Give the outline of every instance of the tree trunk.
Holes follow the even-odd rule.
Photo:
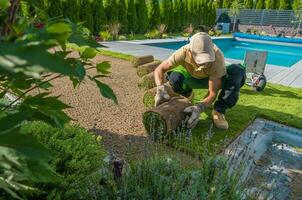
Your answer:
[[[233,24],[233,34],[235,31],[236,22],[237,18],[236,20],[237,16],[235,14]]]
[[[2,36],[6,36],[10,34],[11,33],[12,27],[15,21],[17,12],[18,12],[19,4],[19,0],[11,0],[10,2],[11,4],[8,11],[8,15],[4,23],[1,33]]]
[[[141,77],[154,71],[161,63],[160,61],[152,61],[154,62],[144,64],[137,67],[137,74],[140,78]]]
[[[152,62],[154,61],[154,57],[151,55],[145,55],[147,56],[142,56],[133,58],[132,61],[134,67],[139,67],[137,66],[141,65]]]
[[[183,97],[174,97],[169,101],[164,103],[148,111],[143,114],[143,123],[146,130],[149,135],[155,140],[161,140],[169,135],[174,130],[181,126],[183,121],[184,121],[186,116],[183,110],[187,107],[192,105],[188,99]]]

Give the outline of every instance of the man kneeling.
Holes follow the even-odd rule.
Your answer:
[[[167,92],[167,85],[164,84],[164,78],[168,79],[168,82],[172,87],[175,92],[183,96],[188,97],[191,95],[193,89],[203,88],[208,87],[208,94],[201,102],[187,108],[183,111],[189,114],[190,117],[187,122],[187,128],[193,128],[197,125],[201,113],[203,112],[215,101],[212,116],[214,125],[218,128],[227,130],[229,126],[224,115],[228,108],[232,108],[237,102],[239,98],[239,89],[243,86],[246,77],[244,67],[239,64],[233,64],[226,67],[223,54],[219,48],[215,45],[207,34],[203,32],[199,32],[192,36],[190,43],[182,47],[171,55],[169,58],[156,68],[155,73],[155,80],[157,87],[157,93],[155,97],[155,107],[171,98],[170,97]],[[167,77],[164,76],[167,71]],[[218,100],[216,100],[217,94],[218,96]]]

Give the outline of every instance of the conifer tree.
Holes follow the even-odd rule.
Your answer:
[[[180,5],[180,0],[175,0],[174,7],[174,31],[177,32],[178,32],[181,26],[181,20]]]
[[[160,23],[160,12],[159,1],[157,0],[151,0],[149,15],[149,24],[151,29],[156,28]]]
[[[72,22],[78,22],[80,21],[79,16],[80,9],[78,8],[80,7],[79,4],[78,0],[66,0],[64,3],[64,10],[63,14],[65,18],[69,18]],[[58,0],[54,0],[52,1],[56,1]]]
[[[106,11],[108,22],[111,23],[118,22],[118,7],[117,0],[107,0],[106,7]]]
[[[231,0],[223,0],[223,6],[222,4],[223,8],[230,8],[231,4]]]
[[[287,10],[291,9],[291,0],[280,0],[279,5],[279,9],[282,10]]]
[[[103,2],[103,0],[94,0],[92,5],[93,11],[93,16],[94,34],[98,34],[104,27],[107,23],[107,21],[104,7]]]
[[[253,7],[253,0],[244,0],[244,8],[247,9],[252,9]]]
[[[48,0],[48,15],[51,17],[58,17],[63,15],[63,8],[62,1],[60,0]]]
[[[91,32],[94,32],[93,19],[93,12],[92,7],[90,1],[91,0],[81,0],[80,5],[80,19],[83,23],[84,21],[84,26],[88,28]]]
[[[266,0],[265,3],[265,8],[268,9],[276,9],[276,1],[274,0]]]
[[[128,23],[128,32],[131,33],[136,33],[137,31],[137,16],[136,9],[135,5],[134,0],[129,0],[128,3],[127,15]]]
[[[256,9],[264,9],[265,7],[265,0],[257,0],[256,5]]]
[[[138,22],[138,32],[141,33],[145,33],[147,31],[148,27],[148,13],[147,6],[145,0],[137,0],[136,7]]]
[[[121,32],[123,33],[127,33],[128,27],[127,13],[127,9],[125,0],[119,0],[118,5],[118,20],[121,25]]]

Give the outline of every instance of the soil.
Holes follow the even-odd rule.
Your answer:
[[[136,74],[136,68],[133,67],[131,63],[127,61],[99,55],[93,60],[96,62],[109,61],[112,67],[110,77],[99,79],[110,86],[116,95],[118,100],[118,106],[110,100],[102,97],[94,82],[87,79],[78,87],[74,90],[71,81],[67,78],[62,78],[51,81],[54,86],[52,90],[54,95],[61,95],[61,100],[66,103],[74,107],[65,111],[73,118],[74,122],[89,130],[103,137],[103,143],[108,151],[122,157],[129,147],[129,141],[131,141],[131,147],[132,149],[143,141],[146,141],[147,134],[145,132],[142,122],[142,115],[146,109],[145,108],[142,101],[144,90],[139,88],[137,85],[139,78]],[[92,69],[87,72],[90,75],[96,75],[96,70]]]
[[[177,155],[180,160],[189,165],[199,163],[196,159],[193,159],[186,154],[161,144],[153,143],[148,137],[143,125],[142,115],[147,109],[143,104],[143,99],[144,89],[138,87],[139,78],[136,73],[136,69],[131,62],[110,57],[98,55],[93,62],[109,61],[112,67],[110,77],[99,79],[103,82],[107,84],[112,88],[118,99],[118,106],[110,100],[102,97],[94,82],[87,79],[78,87],[74,89],[71,82],[68,78],[63,78],[57,79],[51,82],[54,86],[51,92],[55,95],[60,95],[62,101],[73,107],[73,108],[65,110],[71,118],[72,117],[74,123],[79,125],[96,134],[102,136],[104,146],[109,153],[123,159],[130,160],[140,158],[144,158],[155,153],[160,153]],[[95,75],[97,70],[93,69],[86,72],[90,75]]]

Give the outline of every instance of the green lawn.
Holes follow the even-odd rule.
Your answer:
[[[245,86],[241,89],[240,98],[236,106],[226,112],[226,119],[228,120],[230,127],[226,132],[215,128],[213,130],[214,135],[210,140],[210,144],[216,151],[220,149],[241,133],[255,118],[260,117],[282,123],[283,124],[299,128],[302,128],[302,89],[287,87],[273,84],[269,84],[263,92],[254,92],[249,86]],[[211,118],[211,108],[207,112],[202,114],[200,122],[193,131],[193,138],[194,144],[186,145],[185,143],[184,148],[190,151],[198,152],[202,150],[202,141],[212,123]],[[206,90],[195,90],[196,95],[193,101],[198,102],[206,94]]]
[[[302,128],[302,89],[294,88],[273,84],[268,84],[263,92],[254,92],[248,85],[241,88],[240,98],[236,106],[226,112],[226,119],[228,120],[230,127],[226,132],[215,128],[212,129],[214,134],[210,141],[211,148],[216,151],[220,150],[243,131],[255,118],[260,117],[278,122],[287,125],[299,128]],[[193,143],[185,143],[180,145],[181,147],[190,152],[192,151],[197,153],[203,150],[204,138],[207,134],[212,122],[211,117],[211,109],[209,109],[201,115],[201,119],[198,125],[193,131]],[[108,51],[102,49],[101,54],[123,59],[127,60],[131,60],[132,56]],[[202,89],[194,90],[195,95],[194,102],[200,101],[206,94],[208,90]]]

